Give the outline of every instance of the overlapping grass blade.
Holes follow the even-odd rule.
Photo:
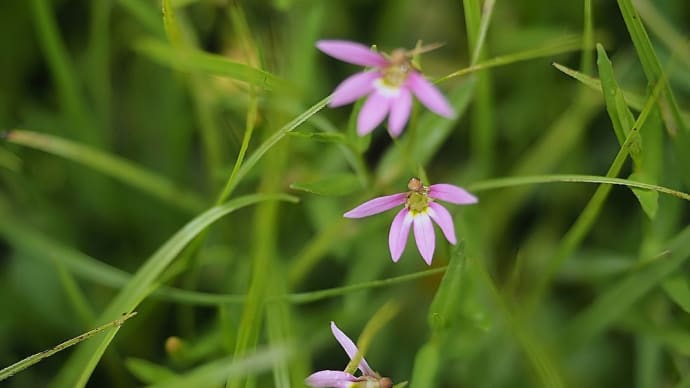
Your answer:
[[[180,188],[165,178],[141,167],[126,159],[105,152],[92,147],[55,136],[24,130],[16,129],[5,134],[5,138],[8,142],[40,150],[75,162],[102,173],[135,188],[191,213],[199,212],[204,206],[204,201],[198,195]]]
[[[639,299],[656,286],[660,285],[663,280],[678,269],[690,256],[690,228],[686,228],[680,233],[666,246],[666,250],[660,255],[609,288],[598,297],[593,303],[571,320],[564,334],[564,340],[569,346],[582,346],[589,340],[611,326],[620,316],[634,305]]]
[[[222,56],[188,48],[174,47],[155,39],[145,38],[135,42],[135,48],[140,52],[156,62],[181,71],[199,72],[211,75],[224,76],[239,81],[246,82],[261,88],[272,89],[286,87],[287,83],[279,77],[271,73],[237,62],[232,61]]]
[[[213,207],[189,222],[156,251],[140,268],[125,287],[118,294],[105,311],[101,314],[100,321],[109,321],[123,313],[130,312],[155,289],[157,279],[176,257],[185,246],[210,225],[224,216],[238,209],[260,202],[274,200],[295,201],[294,197],[283,195],[256,194],[237,198],[221,206]],[[105,336],[102,340],[92,342],[80,348],[64,366],[54,386],[59,387],[84,387],[97,364],[116,333],[112,332]]]

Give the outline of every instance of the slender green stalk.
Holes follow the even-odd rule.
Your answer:
[[[123,316],[78,336],[61,343],[50,349],[33,355],[26,358],[1,370],[0,371],[0,381],[4,380],[45,359],[59,352],[88,339],[108,329],[114,328],[116,332],[123,323],[137,314],[135,311],[121,315]]]
[[[399,303],[396,301],[390,301],[385,304],[371,317],[361,334],[357,342],[358,351],[351,359],[345,369],[345,372],[353,374],[358,367],[359,363],[369,347],[377,332],[381,330],[391,319],[393,319],[400,309]]]

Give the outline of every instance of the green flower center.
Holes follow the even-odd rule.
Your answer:
[[[425,193],[421,192],[416,192],[412,191],[408,193],[408,194],[405,206],[415,215],[417,214],[426,212],[432,199]]]

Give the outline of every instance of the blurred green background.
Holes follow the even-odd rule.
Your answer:
[[[104,334],[57,354],[2,382],[7,387],[80,386],[75,375],[85,374],[89,386],[218,386],[299,387],[313,370],[344,369],[348,360],[329,332],[331,319],[355,340],[373,315],[389,300],[400,309],[371,339],[366,358],[379,373],[414,387],[690,387],[689,205],[686,198],[655,191],[603,186],[580,177],[553,177],[555,173],[615,177],[690,192],[690,45],[690,3],[684,0],[546,1],[415,0],[359,1],[100,0],[96,1],[11,0],[0,3],[0,180],[0,366],[4,367],[115,318],[103,313],[117,296],[144,297],[129,304],[140,314],[124,324],[101,359],[94,347]],[[354,135],[353,107],[307,111],[359,68],[327,57],[314,48],[318,39],[348,39],[385,50],[439,41],[446,45],[421,57],[423,70],[449,98],[459,114],[455,121],[444,120],[417,106],[404,136],[393,142],[382,127],[363,140]],[[361,220],[344,220],[341,213],[374,196],[404,191],[409,177],[422,174],[432,183],[446,182],[465,187],[481,199],[475,207],[450,206],[460,242],[455,248],[440,237],[430,273],[411,240],[399,264],[392,264],[386,243],[393,212]],[[241,208],[202,231],[174,234],[208,208],[256,193],[286,193],[299,197],[299,203],[268,201]],[[157,272],[143,264],[165,243],[184,241],[185,250],[160,252],[151,259],[170,259]],[[152,276],[139,295],[132,292],[133,273]],[[99,362],[93,373],[74,353],[81,346],[82,356]],[[240,363],[257,349],[259,358]],[[643,125],[632,125],[643,110]]]

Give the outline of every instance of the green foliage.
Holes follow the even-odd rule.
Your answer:
[[[5,60],[0,62],[0,366],[0,380],[8,386],[302,387],[308,374],[324,369],[354,371],[361,356],[398,387],[690,387],[690,277],[690,152],[690,52],[687,40],[690,6],[686,0],[596,2],[399,0],[361,2],[303,0],[221,1],[178,0],[60,1],[7,2],[0,14],[0,40]],[[445,94],[457,116],[443,119],[416,101],[408,124],[400,138],[391,139],[384,125],[361,138],[355,129],[363,100],[335,109],[328,108],[331,93],[342,80],[363,68],[331,59],[314,48],[318,39],[353,39],[383,51],[441,41],[440,49],[414,56],[414,63]],[[363,219],[344,219],[342,213],[373,197],[401,192],[412,175],[426,182],[459,184],[480,198],[475,206],[448,205],[459,242],[452,247],[436,227],[436,251],[431,269],[422,261],[412,236],[399,263],[391,262],[387,238],[396,209]],[[330,320],[352,336],[360,350],[349,362],[329,331]]]

